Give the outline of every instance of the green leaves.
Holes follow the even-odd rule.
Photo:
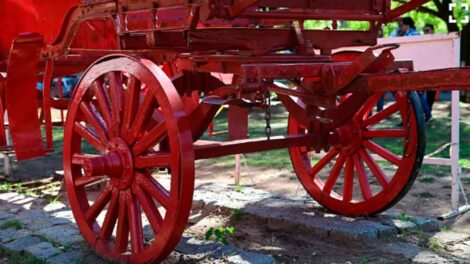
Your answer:
[[[229,244],[228,240],[228,236],[234,234],[236,228],[232,227],[220,227],[216,229],[215,229],[211,227],[205,233],[205,238],[206,240],[210,240],[212,239],[225,245]]]

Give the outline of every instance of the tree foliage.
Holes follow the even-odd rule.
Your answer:
[[[430,24],[434,25],[436,33],[443,33],[462,30],[464,27],[470,24],[462,24],[466,15],[470,15],[470,12],[466,11],[462,8],[462,4],[465,3],[470,7],[470,0],[431,0],[417,9],[403,15],[403,17],[408,16],[414,19],[417,29],[422,32],[422,30],[426,24]],[[369,28],[369,23],[361,21],[342,21],[338,23],[339,29],[366,30]],[[322,29],[327,27],[331,28],[331,21],[324,20],[312,21],[314,20],[305,21],[304,26],[309,29]],[[392,31],[398,27],[398,23],[392,22],[384,26],[384,36],[389,36]],[[457,7],[453,11],[453,17],[459,22],[454,24],[449,22],[449,17],[450,13],[449,8],[449,3],[456,3]],[[394,8],[409,1],[410,0],[392,0],[392,8]]]

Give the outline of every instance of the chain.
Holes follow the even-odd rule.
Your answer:
[[[265,109],[265,119],[266,123],[265,132],[267,139],[270,140],[271,132],[272,131],[270,123],[271,123],[271,112],[270,108],[271,102],[270,92],[268,91],[267,90],[264,97]]]
[[[410,120],[411,112],[410,110],[412,102],[411,99],[411,93],[409,93],[408,92],[407,97],[406,118],[406,123],[404,123],[405,131],[405,142],[404,155],[407,159],[408,158],[410,154],[408,153],[410,144],[410,138],[411,124]]]

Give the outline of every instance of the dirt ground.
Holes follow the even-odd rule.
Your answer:
[[[424,165],[409,193],[397,204],[392,208],[412,215],[434,217],[447,213],[451,210],[451,176],[450,167],[431,165]],[[241,185],[247,185],[288,196],[306,195],[291,166],[287,165],[282,168],[265,166],[251,166],[248,159],[242,159],[241,174]],[[235,161],[234,157],[222,163],[215,160],[201,160],[196,163],[197,167],[196,176],[199,181],[212,181],[233,184],[235,171],[234,167]],[[450,102],[436,102],[433,111],[434,120],[426,126],[427,133],[431,135],[431,130],[444,129],[440,120],[448,120],[450,113]],[[470,212],[448,222],[452,227],[462,231],[470,232]],[[460,176],[468,198],[470,198],[470,167],[463,167]],[[461,138],[460,155],[468,156],[469,140],[470,135],[461,129]],[[461,104],[461,122],[466,128],[470,123],[470,104]],[[427,136],[428,143],[434,139]],[[281,152],[288,157],[288,151]],[[428,147],[427,153],[434,151]],[[448,148],[442,152],[448,154]],[[462,195],[459,200],[464,203]]]
[[[380,246],[374,247],[351,243],[346,246],[342,243],[329,243],[321,242],[298,230],[271,229],[254,218],[249,217],[241,222],[231,220],[230,214],[218,212],[213,217],[208,223],[199,223],[189,228],[188,232],[201,236],[208,226],[223,226],[232,225],[241,231],[232,239],[237,246],[253,249],[275,255],[280,262],[291,263],[344,263],[348,261],[355,263],[405,263],[409,261],[396,256],[390,256],[382,252]],[[406,196],[391,209],[393,209],[410,215],[436,218],[451,211],[451,175],[449,167],[425,165],[418,176],[414,184]],[[290,165],[283,168],[263,166],[250,166],[250,159],[243,159],[241,170],[241,185],[254,187],[286,196],[301,196],[307,194],[298,180]],[[217,182],[234,185],[235,157],[220,162],[213,160],[203,160],[197,162],[196,178],[202,182]],[[447,228],[454,231],[470,233],[470,212],[440,223]],[[444,119],[449,119],[449,102],[436,104],[433,114],[435,120]],[[428,239],[424,234],[409,234],[400,237],[399,239],[426,246]],[[468,198],[470,198],[470,168],[464,167],[460,176]],[[461,108],[461,123],[470,124],[470,110],[467,104]],[[462,139],[461,154],[468,155],[467,150],[468,134],[461,134]],[[434,121],[426,126],[426,130],[440,129],[441,122]],[[460,200],[462,205],[465,204],[461,195]],[[283,155],[289,155],[286,150]]]
[[[271,254],[281,263],[348,263],[406,263],[410,261],[401,256],[385,254],[380,245],[366,245],[350,241],[332,242],[318,240],[300,229],[293,229],[266,225],[266,222],[251,215],[234,216],[233,212],[221,209],[213,212],[201,221],[190,224],[185,233],[203,239],[208,227],[216,227],[233,226],[237,231],[230,240],[236,247]],[[451,184],[450,169],[445,167],[427,166],[422,170],[408,194],[401,201],[391,208],[413,216],[437,217],[450,211],[451,207],[450,202]],[[290,165],[285,163],[285,159],[272,166],[260,164],[252,164],[253,159],[243,159],[241,170],[241,186],[250,186],[289,197],[307,195]],[[196,177],[199,182],[212,182],[230,184],[234,184],[234,157],[227,157],[223,161],[216,159],[196,161]],[[442,223],[451,230],[470,233],[470,212]],[[407,234],[399,237],[400,240],[426,245],[428,237],[422,234]],[[437,103],[434,113],[434,119],[449,118],[448,109],[449,103]],[[470,168],[463,168],[461,176],[465,190],[470,194]],[[461,120],[470,125],[470,108],[467,103],[461,110]],[[427,126],[426,130],[439,129],[440,123],[436,121]],[[281,155],[288,157],[287,149],[280,152],[273,152],[272,156]],[[286,116],[282,113],[278,113],[278,117],[284,121]],[[276,129],[279,124],[275,122],[272,128]],[[463,146],[462,150],[467,151],[468,146]],[[468,137],[468,134],[462,134],[461,137]],[[65,201],[65,194],[60,199]]]

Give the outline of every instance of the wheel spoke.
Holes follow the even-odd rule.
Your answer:
[[[379,130],[364,130],[362,134],[364,138],[369,138],[367,139],[374,138],[401,138],[406,136],[405,130],[403,129],[381,129]]]
[[[398,102],[396,102],[391,105],[387,107],[381,111],[366,119],[362,122],[362,126],[363,128],[376,124],[385,118],[391,115],[399,110],[399,106],[400,106]]]
[[[153,128],[152,128],[148,134],[144,135],[141,139],[136,142],[132,148],[132,152],[134,156],[135,156],[139,155],[158,143],[166,134],[167,130],[166,123],[164,120],[163,122],[157,125]]]
[[[106,152],[106,147],[105,147],[97,136],[95,136],[95,133],[91,130],[83,126],[80,123],[76,122],[74,124],[74,131],[76,132],[89,143],[97,150],[102,153]]]
[[[161,167],[165,168],[171,166],[171,161],[170,154],[168,153],[157,153],[153,154],[150,154],[136,157],[134,161],[134,167],[140,169],[153,168],[157,168]]]
[[[114,137],[113,128],[113,124],[112,117],[110,109],[108,102],[109,100],[103,87],[103,82],[100,78],[93,83],[93,90],[95,94],[101,114],[106,124],[106,125],[110,138]]]
[[[137,139],[143,128],[146,122],[151,116],[154,111],[156,101],[154,96],[152,92],[150,90],[145,93],[144,99],[137,113],[136,118],[132,126],[131,132],[133,137],[132,140],[133,140]]]
[[[86,213],[85,217],[88,222],[91,223],[95,221],[98,216],[102,211],[111,198],[111,189],[110,187],[106,187],[103,191],[97,198],[93,204],[94,205],[90,206]]]
[[[131,75],[128,83],[125,103],[123,117],[123,123],[121,129],[121,135],[127,135],[130,128],[138,110],[140,95],[140,89],[141,85],[139,80],[135,76]]]
[[[125,192],[121,192],[121,194],[119,198],[119,203],[120,203],[118,215],[118,222],[116,236],[116,250],[119,252],[126,252],[127,250],[129,235],[129,225],[128,221],[127,202],[126,202],[128,194]]]
[[[136,177],[135,180],[138,185],[145,191],[149,194],[159,203],[166,209],[168,209],[169,205],[169,194],[167,190],[162,186],[150,175],[148,177],[140,173],[136,173]]]
[[[358,121],[362,120],[367,117],[367,116],[371,111],[376,104],[379,99],[383,94],[381,93],[375,93],[368,99],[364,105],[354,117],[353,116],[354,121],[358,122]]]
[[[362,148],[362,149],[358,150],[361,157],[366,163],[368,167],[369,167],[373,174],[382,186],[384,188],[386,188],[389,182],[389,180],[385,173],[382,170],[376,163],[366,150]]]
[[[321,171],[338,153],[338,151],[334,148],[330,151],[323,157],[310,169],[308,173],[311,177],[315,177],[317,173]]]
[[[155,235],[157,235],[161,227],[161,225],[163,221],[162,217],[152,198],[137,185],[135,185],[135,192],[138,199],[143,208],[148,220],[149,220],[150,224]]]
[[[116,188],[112,192],[111,200],[108,207],[106,215],[101,228],[100,231],[99,237],[104,240],[110,240],[113,230],[117,220],[118,215],[119,201],[119,192]]]
[[[93,158],[99,157],[99,155],[87,154],[81,154],[75,153],[72,157],[72,164],[79,165],[83,165],[85,160],[87,160]]]
[[[344,156],[340,154],[334,166],[331,171],[325,184],[323,190],[324,193],[330,194],[334,186],[341,171],[345,161],[345,157]]]
[[[348,202],[352,200],[353,190],[354,171],[354,167],[353,162],[350,156],[348,156],[345,163],[344,182],[343,201],[347,201]]]
[[[387,149],[379,145],[374,142],[369,140],[365,140],[362,144],[370,150],[376,153],[383,158],[388,161],[398,166],[400,164],[401,158]]]
[[[99,119],[96,115],[96,111],[95,113],[91,108],[90,105],[84,102],[80,102],[80,109],[86,119],[98,136],[105,145],[108,141],[107,133],[106,129]]]
[[[143,239],[143,235],[141,215],[139,203],[135,197],[132,197],[126,201],[129,203],[127,205],[129,221],[129,225],[131,241],[131,249],[134,254],[141,252],[144,248]]]
[[[366,171],[362,160],[358,154],[354,154],[353,156],[353,160],[354,164],[358,177],[360,187],[363,198],[366,200],[370,199],[372,196],[372,194],[368,180],[368,176]]]
[[[96,176],[90,177],[86,176],[82,176],[75,179],[74,184],[77,187],[84,187],[88,185],[96,183],[105,179],[105,176]]]
[[[107,74],[109,84],[110,96],[112,108],[112,115],[114,123],[113,125],[113,129],[116,135],[120,135],[120,129],[121,119],[123,108],[123,89],[121,80],[119,72],[111,72]]]

